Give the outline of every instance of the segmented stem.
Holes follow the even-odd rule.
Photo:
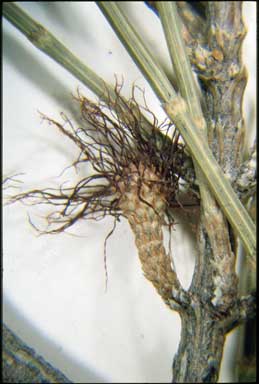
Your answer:
[[[120,203],[120,206],[128,220],[135,237],[135,241],[144,273],[145,277],[150,280],[164,300],[166,304],[170,305],[169,301],[172,300],[172,289],[178,292],[181,288],[175,272],[172,267],[171,258],[166,252],[163,241],[163,236],[162,227],[165,222],[165,200],[162,191],[162,186],[158,183],[159,179],[152,168],[146,168],[140,164],[138,168],[132,164],[129,168],[129,181],[127,185],[120,183],[121,192],[123,192],[123,196]]]

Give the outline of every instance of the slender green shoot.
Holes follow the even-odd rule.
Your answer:
[[[128,49],[130,53],[156,93],[169,117],[174,122],[185,141],[193,157],[201,168],[204,175],[211,189],[233,227],[238,233],[250,255],[255,253],[256,242],[255,235],[255,226],[247,212],[236,196],[229,182],[220,168],[194,122],[190,117],[187,110],[179,108],[179,97],[162,70],[144,45],[142,41],[121,11],[117,2],[99,2],[97,3],[108,20],[117,32],[118,36]],[[96,94],[105,101],[105,97],[112,97],[114,90],[108,85],[88,67],[84,64],[50,33],[41,25],[33,20],[30,16],[14,3],[3,3],[3,15],[17,28],[38,48],[59,63]]]
[[[256,245],[255,225],[245,208],[239,200],[213,155],[207,143],[193,119],[190,116],[187,105],[183,99],[177,94],[164,72],[144,43],[120,8],[118,2],[97,2],[97,4],[111,25],[133,59],[149,82],[154,91],[162,102],[162,104],[168,116],[172,120],[183,137],[190,151],[193,158],[201,169],[204,176],[216,199],[229,221],[240,237],[249,255],[255,257]]]

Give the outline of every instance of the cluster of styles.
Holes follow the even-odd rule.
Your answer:
[[[171,289],[175,276],[170,255],[166,253],[163,241],[162,227],[167,226],[170,230],[174,222],[171,212],[171,207],[177,204],[177,194],[179,190],[179,180],[181,176],[184,156],[184,147],[179,140],[179,134],[172,128],[172,124],[167,119],[160,125],[155,115],[148,109],[143,92],[144,105],[140,106],[135,99],[136,86],[132,88],[132,97],[126,101],[120,94],[122,86],[117,84],[115,88],[115,98],[110,97],[104,102],[93,103],[79,93],[75,98],[80,105],[82,126],[76,128],[66,116],[62,114],[63,122],[59,123],[45,116],[43,118],[58,128],[60,132],[68,137],[76,144],[80,151],[79,156],[73,164],[76,168],[80,163],[90,164],[92,171],[91,175],[84,177],[72,188],[61,186],[57,189],[50,188],[41,190],[35,189],[12,197],[11,202],[22,201],[28,201],[32,204],[50,204],[54,210],[47,216],[48,226],[43,233],[55,233],[62,232],[79,220],[84,219],[93,219],[98,220],[108,215],[114,216],[116,222],[122,216],[127,219],[135,236],[135,240],[144,274],[154,285],[167,304],[171,296]],[[143,113],[148,114],[152,122],[148,124],[147,133],[147,120]]]

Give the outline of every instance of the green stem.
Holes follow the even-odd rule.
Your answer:
[[[242,239],[247,250],[250,255],[255,254],[255,226],[250,217],[234,193],[230,184],[225,178],[223,173],[219,167],[209,148],[205,143],[193,121],[186,116],[183,119],[181,114],[176,116],[172,112],[172,107],[171,102],[177,99],[177,95],[167,78],[162,69],[160,69],[152,55],[148,52],[132,27],[128,27],[129,23],[118,7],[117,3],[111,2],[98,2],[97,4],[102,10],[108,19],[112,18],[114,27],[120,32],[118,34],[122,41],[131,48],[131,53],[135,52],[135,59],[141,69],[160,99],[165,103],[164,106],[170,118],[173,119],[189,148],[194,158],[202,169],[207,180],[219,203],[222,207],[227,217]],[[30,41],[37,47],[59,63],[101,98],[105,101],[107,94],[104,92],[108,90],[111,98],[115,91],[109,86],[87,66],[81,63],[79,59],[75,56],[49,32],[42,26],[36,22],[14,3],[3,3],[3,14],[11,23],[27,36]],[[134,49],[134,43],[137,50],[139,43],[142,48],[136,52]],[[157,77],[152,77],[154,72]]]
[[[200,130],[189,115],[187,106],[182,98],[178,95],[155,59],[146,47],[142,40],[121,10],[117,2],[105,2],[101,1],[96,3],[99,7],[134,60],[148,81],[160,100],[168,116],[172,120],[183,137],[194,159],[200,167],[207,182],[227,218],[240,237],[248,253],[253,260],[255,258],[256,246],[255,225],[248,213],[239,200],[214,157],[208,145],[201,134]]]
[[[152,55],[145,45],[141,38],[130,23],[126,16],[122,12],[119,7],[117,2],[109,1],[110,2],[102,1],[96,2],[96,3],[115,31],[117,35],[125,47],[152,87],[157,96],[162,102],[176,96],[176,92],[175,91],[163,70],[158,64],[156,59]]]
[[[109,85],[91,69],[83,63],[46,29],[40,24],[33,19],[24,11],[14,3],[9,3],[3,2],[3,13],[4,17],[25,35],[33,45],[53,59],[85,85],[96,95],[105,102],[114,101],[114,108],[119,114],[120,111],[125,109],[125,105],[120,100],[114,90],[114,88]],[[142,114],[142,125],[143,133],[148,136],[150,132],[154,132],[153,127],[146,117]],[[159,143],[165,139],[163,134],[158,129],[156,133],[156,138]],[[136,116],[139,117],[139,111],[136,111]],[[172,142],[168,137],[168,142]]]
[[[255,262],[256,248],[256,236],[255,225],[247,211],[242,204],[235,193],[230,183],[226,178],[220,167],[214,157],[208,145],[204,140],[202,135],[192,129],[193,123],[190,118],[187,108],[187,106],[177,113],[177,111],[174,105],[178,100],[173,100],[165,105],[165,109],[168,115],[174,122],[184,138],[186,142],[191,143],[192,153],[195,160],[199,166],[222,210],[227,217],[230,223],[240,237],[253,263]]]
[[[171,60],[176,76],[178,85],[181,95],[187,103],[190,114],[195,122],[197,126],[204,135],[204,140],[207,141],[206,130],[206,123],[204,119],[199,99],[197,87],[194,78],[190,62],[182,36],[181,22],[178,13],[176,3],[170,2],[158,1],[156,5],[163,28]],[[208,189],[207,184],[201,171],[196,162],[194,162],[195,170],[200,190],[201,198],[201,202],[206,209],[206,203],[210,203],[207,198],[210,193]]]
[[[105,87],[113,96],[114,90],[109,85],[105,84],[104,80],[94,73],[89,67],[85,65],[72,53],[58,40],[40,24],[38,23],[19,7],[14,3],[9,3],[3,2],[3,16],[18,29],[30,40],[32,44],[52,58],[84,84],[99,97],[105,97]]]
[[[199,99],[198,92],[190,62],[182,36],[182,31],[180,23],[181,22],[178,14],[176,2],[171,2],[158,1],[156,4],[164,31],[164,34],[166,39],[169,52],[173,66],[177,79],[177,84],[182,96],[186,101],[192,117],[199,119],[203,119],[203,116]]]

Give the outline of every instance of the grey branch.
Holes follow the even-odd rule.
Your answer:
[[[73,383],[67,378],[60,371],[52,366],[36,353],[33,349],[29,347],[19,338],[3,323],[2,336],[2,346],[3,350],[2,352],[3,364],[2,366],[3,382],[8,383]]]
[[[240,168],[237,178],[234,184],[235,189],[242,199],[244,199],[251,196],[255,194],[256,190],[256,173],[257,175],[256,162],[257,153],[256,150],[256,141],[251,149],[248,159],[244,162]]]

